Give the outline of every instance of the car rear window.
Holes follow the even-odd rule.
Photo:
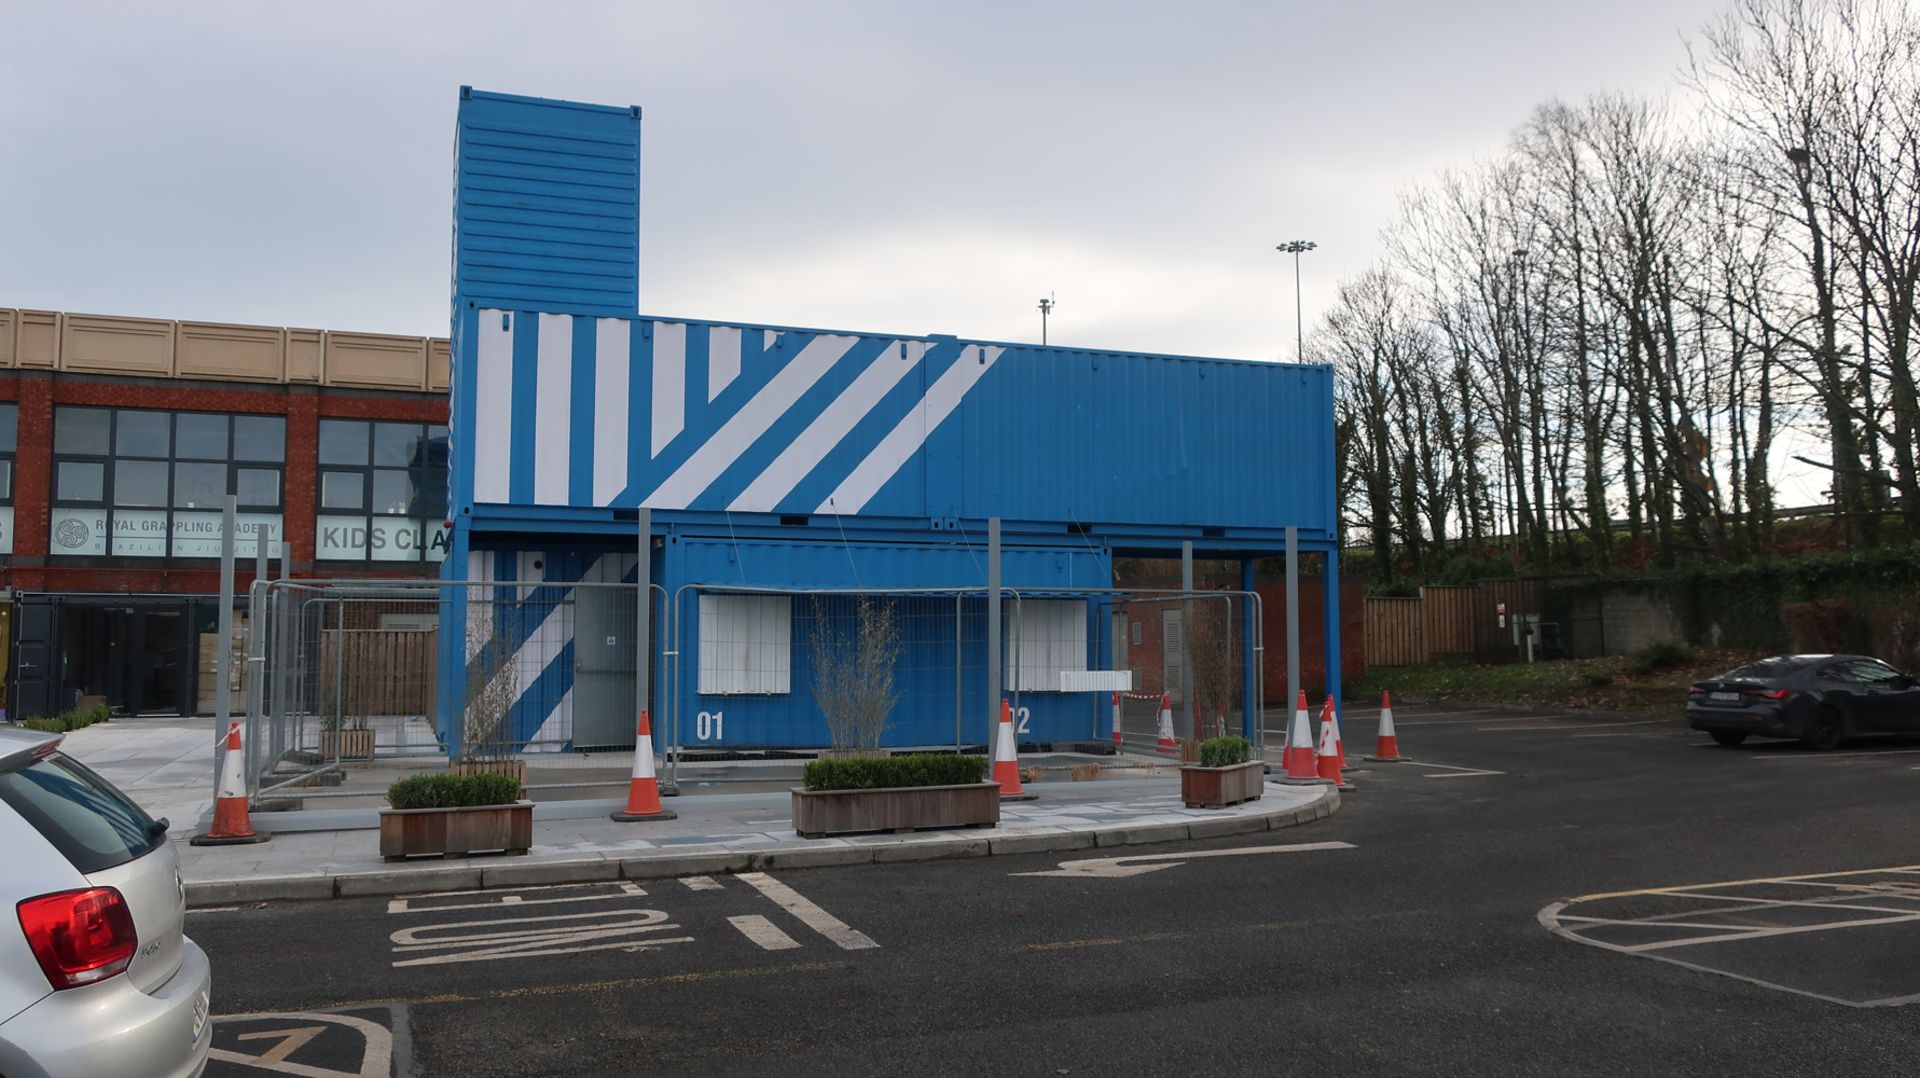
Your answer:
[[[1721,675],[1721,680],[1765,680],[1788,675],[1810,665],[1809,660],[1796,657],[1781,657],[1762,660],[1738,667]]]
[[[0,801],[11,807],[83,873],[104,871],[143,856],[164,840],[164,833],[144,810],[82,764],[57,752],[23,769],[0,774]]]

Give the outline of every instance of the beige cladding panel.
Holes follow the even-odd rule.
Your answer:
[[[450,384],[450,343],[445,339],[428,339],[427,389],[436,392],[447,392]]]
[[[0,309],[0,367],[10,367],[14,366],[16,328],[18,324],[17,312],[11,309]]]
[[[179,323],[175,373],[183,377],[278,382],[284,378],[284,331],[270,327],[221,324],[183,321]]]
[[[67,371],[116,374],[169,375],[173,372],[174,323],[164,320],[73,314],[67,314],[62,327],[60,353],[60,368]]]
[[[321,381],[323,331],[311,329],[298,329],[288,328],[286,332],[286,361],[285,368],[287,381],[297,383],[317,383]]]
[[[51,368],[55,366],[59,350],[59,327],[60,315],[55,311],[22,310],[18,312],[19,326],[16,337],[17,346],[15,361],[19,367]]]
[[[423,390],[426,386],[427,339],[423,338],[381,335],[328,332],[325,337],[323,380],[329,385],[352,385],[373,388]]]

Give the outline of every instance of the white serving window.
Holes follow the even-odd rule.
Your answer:
[[[1015,690],[1022,692],[1060,692],[1062,687],[1061,672],[1082,672],[1088,669],[1087,605],[1083,599],[1051,600],[1029,599],[1008,606],[1017,611],[1018,625],[1012,638],[1016,659],[1011,663]]]
[[[791,692],[791,599],[785,596],[705,594],[699,595],[699,695],[784,694]]]

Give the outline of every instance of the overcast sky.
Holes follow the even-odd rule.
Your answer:
[[[641,309],[650,314],[1007,339],[1038,338],[1037,298],[1055,292],[1054,343],[1236,357],[1293,355],[1292,262],[1272,247],[1296,237],[1321,244],[1303,263],[1308,327],[1339,281],[1368,265],[1401,187],[1496,150],[1537,103],[1610,89],[1657,95],[1671,89],[1689,37],[1722,0],[1136,3],[230,4],[102,5],[9,1],[0,34],[0,305],[421,334],[447,333],[451,148],[457,86],[643,106]]]

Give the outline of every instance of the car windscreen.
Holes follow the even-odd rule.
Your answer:
[[[1741,666],[1720,675],[1720,680],[1734,680],[1763,681],[1790,675],[1810,665],[1809,660],[1797,657],[1781,657],[1761,660]]]
[[[164,840],[164,832],[144,810],[90,770],[63,754],[54,753],[23,769],[0,774],[0,801],[11,807],[84,874],[114,868],[146,854]]]

